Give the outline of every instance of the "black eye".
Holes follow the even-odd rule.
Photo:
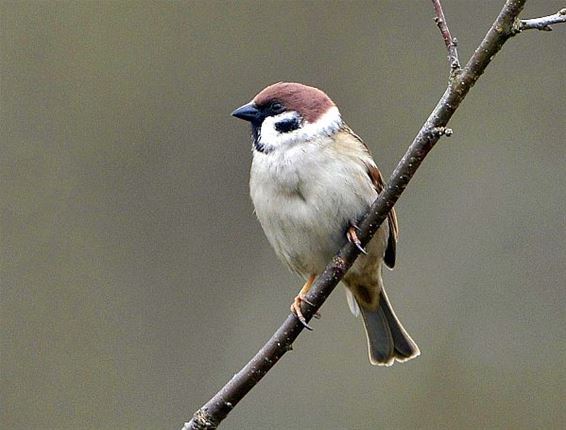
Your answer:
[[[270,110],[274,113],[281,113],[284,109],[282,104],[278,102],[272,102],[270,106]]]

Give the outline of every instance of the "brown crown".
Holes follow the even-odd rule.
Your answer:
[[[279,82],[275,84],[268,86],[255,96],[254,101],[258,106],[266,105],[274,101],[281,103],[287,110],[299,112],[304,119],[309,122],[314,122],[331,107],[335,106],[334,102],[322,91],[316,88],[298,83]]]

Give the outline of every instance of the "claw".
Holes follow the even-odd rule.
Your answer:
[[[312,307],[316,306],[311,302],[308,300],[307,300],[305,296],[304,296],[300,298],[300,301],[302,301],[308,304]],[[317,311],[313,316],[315,319],[319,319],[321,318],[321,314]]]
[[[367,255],[367,251],[363,248],[359,239],[357,236],[356,231],[357,229],[359,232],[359,228],[356,224],[352,224],[347,231],[346,235],[349,242],[353,244],[359,251],[365,255]]]
[[[302,312],[301,307],[301,302],[305,302],[313,306],[309,301],[304,298],[304,296],[299,295],[295,297],[295,299],[290,308],[291,312],[296,316],[306,329],[312,331],[313,329],[307,322]]]
[[[300,301],[302,301],[308,304],[312,307],[316,306],[311,302],[308,300],[307,300],[305,296],[300,296],[299,302]]]

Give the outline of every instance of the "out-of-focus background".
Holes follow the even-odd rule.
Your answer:
[[[229,114],[266,85],[281,80],[304,82],[324,89],[336,101],[349,125],[366,140],[387,178],[446,87],[448,70],[444,45],[433,20],[431,2],[95,2],[1,2],[1,12],[1,355],[2,429],[177,429],[259,349],[285,317],[302,282],[277,261],[253,215],[247,184],[251,156],[248,126]],[[369,366],[362,324],[350,314],[341,288],[326,303],[312,333],[304,333],[280,363],[229,416],[222,429],[559,429],[566,421],[564,398],[566,387],[566,90],[566,28],[563,24],[552,33],[528,32],[508,42],[451,121],[455,134],[437,145],[397,205],[401,232],[396,271],[384,275],[390,298],[402,321],[423,350],[420,359],[386,369]],[[445,1],[445,11],[465,62],[498,13],[503,2]],[[524,17],[555,13],[564,1],[529,1]]]

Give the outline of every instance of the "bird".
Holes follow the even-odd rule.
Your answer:
[[[344,121],[338,108],[326,93],[315,87],[293,82],[278,82],[263,89],[249,102],[233,111],[231,115],[251,123],[252,161],[250,176],[250,194],[256,215],[269,242],[278,257],[293,271],[306,280],[291,306],[291,310],[303,324],[309,328],[301,310],[302,302],[308,302],[306,296],[317,277],[340,248],[350,240],[362,253],[342,279],[351,313],[362,318],[367,338],[370,363],[374,365],[389,366],[396,362],[405,362],[419,355],[419,348],[400,322],[392,308],[383,285],[382,270],[384,266],[391,269],[395,266],[398,223],[394,207],[366,247],[362,247],[357,235],[359,223],[384,186],[382,176],[366,144]]]

